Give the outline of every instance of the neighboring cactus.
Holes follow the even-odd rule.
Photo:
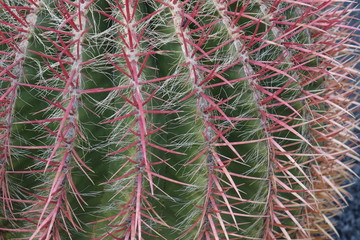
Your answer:
[[[359,73],[353,69],[359,47],[351,37],[356,28],[348,25],[351,8],[341,1],[329,0],[201,0],[197,1],[159,0],[0,0],[1,157],[0,162],[0,239],[280,239],[328,239],[335,235],[330,219],[341,210],[346,192],[341,185],[344,180],[351,177],[351,161],[344,161],[344,156],[355,160],[357,139],[351,131],[357,124],[353,116],[356,106],[356,82],[352,79]]]

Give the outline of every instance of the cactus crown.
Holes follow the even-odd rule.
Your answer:
[[[0,0],[0,112],[1,116],[0,201],[0,239],[279,239],[320,239],[333,237],[334,227],[329,219],[341,209],[346,192],[341,186],[342,181],[351,176],[350,161],[345,161],[344,156],[356,159],[354,148],[357,138],[351,131],[355,126],[354,113],[357,87],[353,78],[358,72],[353,69],[359,47],[351,37],[356,28],[348,24],[352,8],[340,0],[201,0],[197,1],[159,0]]]

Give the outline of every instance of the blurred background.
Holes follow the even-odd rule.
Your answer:
[[[344,184],[349,184],[350,186],[346,188],[352,197],[347,198],[348,204],[349,206],[343,210],[341,215],[336,216],[333,221],[339,234],[340,235],[334,239],[339,240],[360,240],[360,178],[355,178],[352,185],[349,181]],[[356,5],[357,11],[352,12],[353,19],[352,20],[352,26],[360,27],[360,0],[353,0]],[[354,39],[360,44],[360,30],[355,33]],[[360,162],[355,166],[354,170],[359,177],[360,175]],[[353,56],[358,59],[357,68],[360,71],[360,56]],[[356,116],[357,119],[360,119],[360,109],[358,109]],[[358,128],[355,132],[360,139],[360,131]],[[357,81],[360,88],[360,76],[357,76]],[[357,151],[360,155],[360,147],[358,146]],[[360,90],[358,94],[360,95]]]

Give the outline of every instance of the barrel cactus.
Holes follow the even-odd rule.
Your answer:
[[[1,104],[0,213],[0,239],[289,239],[330,239],[337,234],[331,219],[346,203],[343,181],[353,177],[351,167],[356,157],[356,137],[351,131],[356,125],[356,71],[354,67],[359,47],[351,36],[356,29],[349,23],[352,7],[340,0],[183,0],[0,0],[0,100]]]

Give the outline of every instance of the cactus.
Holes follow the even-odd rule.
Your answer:
[[[337,233],[330,219],[342,209],[347,194],[341,182],[353,176],[351,165],[357,158],[355,150],[357,138],[351,131],[357,124],[355,117],[357,91],[354,66],[359,47],[351,37],[356,28],[349,24],[351,8],[345,1],[325,0],[201,0],[197,1],[159,0],[0,0],[0,100],[1,104],[0,213],[0,239],[292,239],[331,239]]]

